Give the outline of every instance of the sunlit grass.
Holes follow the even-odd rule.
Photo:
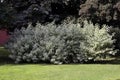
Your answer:
[[[75,65],[53,65],[39,64],[41,65],[37,64],[28,64],[24,65],[4,65],[0,66],[0,80],[119,80],[120,78],[120,65],[101,65],[93,64],[89,65],[91,64],[83,65],[85,64]]]

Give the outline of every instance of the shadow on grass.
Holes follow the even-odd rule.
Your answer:
[[[27,65],[31,64],[29,65],[34,64],[39,64],[44,66],[47,65],[55,65],[50,63],[51,62],[39,62],[35,63],[31,62],[30,63],[24,62],[18,63],[20,64],[16,64],[13,62],[15,61],[11,59],[7,56],[0,56],[0,66],[8,64],[7,65],[17,65],[15,66],[20,65]],[[117,58],[113,60],[105,61],[92,61],[81,63],[76,63],[66,64],[69,65],[74,65],[87,64],[89,65],[90,63],[90,65],[95,64],[102,64],[100,65],[105,64],[116,65],[120,65],[120,57]]]
[[[10,64],[14,64],[14,61],[8,57],[4,56],[0,56],[0,67],[1,65]]]
[[[22,65],[31,65],[33,64],[36,65],[34,64],[38,65],[39,64],[43,66],[50,65],[54,65],[54,64],[42,62],[38,63],[32,63],[22,62],[18,64],[15,64],[13,60],[9,59],[3,60],[0,59],[0,66],[5,65],[15,65],[13,66]],[[92,65],[97,64],[95,65],[99,64],[103,65],[107,64],[112,65],[120,65],[120,60],[114,60],[110,61],[97,61],[93,62],[81,63],[77,63],[65,64],[66,65],[77,65],[84,64],[82,65],[86,64],[84,65],[89,64],[87,65],[91,64],[90,65],[94,64]]]
[[[39,66],[39,64],[43,66],[50,65],[54,65],[49,62],[35,62],[37,63],[29,62],[30,63],[26,62],[21,62],[18,64],[15,63],[14,60],[13,60],[8,57],[4,56],[0,56],[0,66],[7,65],[15,65],[13,66],[21,65],[25,65],[38,64]]]
[[[111,64],[116,65],[120,65],[120,60],[118,60],[114,59],[116,60],[104,61],[96,61],[88,63],[86,64]]]

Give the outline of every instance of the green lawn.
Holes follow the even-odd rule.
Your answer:
[[[92,64],[87,64],[71,65],[73,64],[69,65],[53,65],[39,64],[41,65],[37,64],[33,64],[19,65],[14,65],[10,64],[8,65],[1,65],[0,68],[0,80],[120,80],[120,65],[108,65]]]

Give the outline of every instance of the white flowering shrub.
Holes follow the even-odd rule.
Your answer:
[[[105,25],[104,25],[101,29],[99,25],[94,25],[91,23],[89,23],[85,21],[84,24],[84,26],[81,31],[85,38],[86,38],[84,42],[81,43],[81,49],[84,54],[88,54],[87,55],[88,60],[92,60],[91,59],[95,61],[98,60],[109,60],[111,57],[112,56],[116,54],[117,52],[117,50],[115,50],[114,42],[117,40],[113,39],[114,33],[111,35],[107,32],[109,32],[109,27]]]
[[[60,25],[56,25],[52,23],[46,25],[42,25],[39,23],[37,23],[36,27],[33,27],[30,23],[29,26],[25,29],[26,28],[19,29],[21,30],[16,29],[13,34],[11,38],[7,44],[6,43],[6,48],[13,53],[9,56],[16,61],[14,62],[17,63],[24,61],[31,62],[48,62],[56,64],[71,63],[80,63],[88,61],[94,59],[92,60],[99,58],[97,57],[104,58],[108,55],[110,54],[114,54],[115,52],[113,46],[114,39],[113,41],[112,39],[112,35],[109,35],[107,32],[107,28],[103,27],[102,29],[99,29],[97,25],[95,26],[86,22],[84,22],[84,26],[83,29],[79,23],[75,24],[71,23],[68,24],[64,23]]]
[[[22,61],[33,62],[38,62],[42,61],[49,62],[56,64],[69,63],[73,63],[82,62],[86,59],[87,59],[83,53],[81,53],[80,48],[80,42],[84,39],[80,32],[81,28],[80,26],[76,26],[75,24],[62,24],[57,26],[52,23],[44,26],[38,23],[36,26],[37,27],[34,27],[30,24],[27,29],[23,28],[20,30],[16,29],[13,34],[10,40],[6,45],[6,47],[9,51],[13,53],[13,54],[10,55],[11,58],[14,59],[16,63],[18,63]]]

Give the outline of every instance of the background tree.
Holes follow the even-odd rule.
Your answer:
[[[118,0],[87,0],[84,4],[80,5],[80,9],[79,14],[82,18],[88,18],[86,19],[91,20],[95,23],[105,24],[114,26],[115,27],[119,27],[120,23],[120,1]]]
[[[46,0],[48,1],[44,0],[4,0],[8,3],[6,4],[11,4],[12,9],[13,8],[15,12],[13,16],[14,16],[13,23],[12,21],[12,26],[17,27],[26,26],[28,22],[32,22],[34,25],[38,20],[41,24],[42,23],[50,22],[54,20],[57,23],[59,23],[67,17],[71,15],[77,17],[78,17],[79,5],[83,3],[84,3],[85,0]]]
[[[4,1],[1,1],[0,4],[0,29],[4,27],[5,28],[9,28],[7,26],[11,25],[11,24],[13,20],[13,14],[14,12],[10,4],[8,4]]]
[[[3,11],[0,12],[5,13],[6,11],[7,8],[7,11],[7,15],[11,15],[9,16],[14,18],[10,19],[11,20],[7,19],[9,21],[6,23],[10,24],[9,23],[15,28],[16,27],[27,26],[28,21],[29,22],[33,22],[34,25],[38,20],[41,23],[51,22],[51,21],[55,20],[56,23],[59,23],[67,17],[69,16],[73,16],[77,18],[80,17],[83,19],[83,18],[87,18],[88,20],[92,20],[92,22],[102,24],[100,25],[104,24],[111,25],[115,27],[118,27],[120,23],[120,1],[118,0],[105,0],[107,1],[101,0],[46,0],[48,1],[44,0],[4,0],[4,5],[8,5],[10,6],[3,10],[5,10],[5,12]],[[4,7],[2,2],[1,8],[2,10],[2,7],[5,8],[5,6]],[[13,11],[9,12],[10,9],[9,8],[13,9]],[[3,20],[2,20],[0,21],[5,21]]]

